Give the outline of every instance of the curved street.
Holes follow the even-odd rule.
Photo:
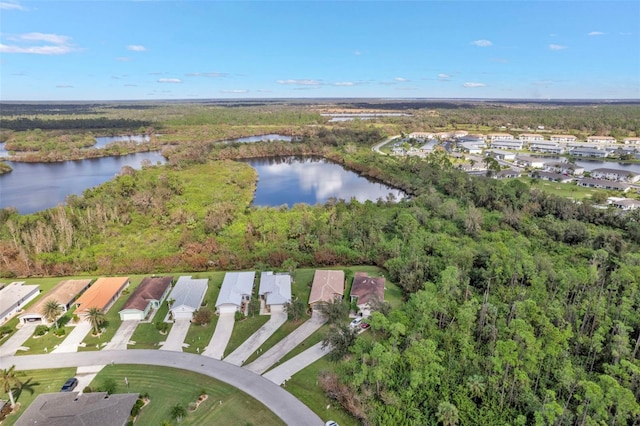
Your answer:
[[[26,370],[48,368],[83,367],[97,365],[108,365],[112,363],[125,364],[151,365],[178,368],[203,374],[226,383],[246,393],[262,403],[289,425],[300,425],[319,426],[325,423],[310,409],[295,397],[282,388],[271,381],[246,369],[216,359],[188,353],[167,351],[149,350],[103,350],[103,351],[60,353],[41,355],[4,356],[0,358],[0,368],[5,369],[15,364],[17,370]]]

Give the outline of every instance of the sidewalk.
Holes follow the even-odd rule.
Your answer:
[[[235,314],[226,313],[219,316],[214,333],[208,345],[203,352],[202,355],[220,360],[223,356],[227,345],[230,339],[235,323]]]
[[[241,366],[244,362],[250,356],[281,326],[287,321],[287,312],[279,312],[271,314],[271,318],[234,351],[223,360],[235,365]]]
[[[253,362],[244,367],[258,374],[262,374],[281,359],[285,355],[321,327],[327,321],[320,315],[314,314],[311,318],[283,339]]]
[[[19,329],[3,343],[0,347],[0,356],[14,355],[22,345],[35,331],[37,324],[25,324]]]
[[[77,352],[79,344],[83,341],[86,336],[91,330],[91,324],[85,320],[81,320],[74,328],[69,334],[51,353],[56,353]]]
[[[305,368],[331,351],[330,345],[322,349],[322,342],[320,342],[287,361],[264,374],[265,375],[262,376],[279,385],[290,379],[292,375]]]
[[[116,332],[113,338],[104,346],[103,350],[127,350],[127,345],[136,328],[140,321],[137,320],[127,320],[122,322],[119,328]]]
[[[190,320],[186,319],[181,319],[175,321],[169,333],[165,342],[161,343],[160,350],[173,351],[181,352],[184,344],[184,340],[188,331],[190,324]]]

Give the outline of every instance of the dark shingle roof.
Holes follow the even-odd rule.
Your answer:
[[[170,285],[173,280],[173,276],[168,276],[164,277],[145,277],[139,286],[133,292],[121,310],[134,309],[144,311],[151,300],[160,300],[160,299]]]

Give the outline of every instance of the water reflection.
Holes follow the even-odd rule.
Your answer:
[[[292,137],[284,135],[276,134],[267,134],[263,135],[259,135],[245,137],[229,140],[222,141],[225,143],[253,143],[257,142],[280,141],[288,141],[288,142],[292,141]]]
[[[380,183],[371,181],[345,169],[341,166],[321,158],[279,157],[275,158],[244,160],[258,171],[259,179],[253,204],[260,206],[279,206],[284,204],[291,206],[297,203],[315,204],[324,203],[331,198],[349,200],[354,198],[361,202],[369,200],[387,199],[390,195],[394,199],[400,199],[406,196],[403,192]]]
[[[96,148],[101,149],[107,146],[108,144],[118,142],[133,142],[138,144],[148,142],[150,141],[150,135],[126,135],[122,136],[96,137],[96,144],[89,148]]]

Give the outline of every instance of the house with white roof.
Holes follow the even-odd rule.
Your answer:
[[[523,150],[523,141],[513,140],[496,139],[491,142],[491,147],[494,148],[514,150]]]
[[[575,156],[582,157],[601,158],[605,158],[609,156],[609,151],[605,150],[598,149],[592,148],[573,148],[569,153],[570,155]]]
[[[283,311],[286,304],[291,302],[291,285],[292,281],[290,275],[286,273],[274,273],[270,271],[261,272],[259,288],[259,297],[264,307],[263,311],[270,313],[273,312]]]
[[[610,197],[608,200],[611,206],[623,210],[627,211],[631,210],[640,209],[640,200],[625,198]]]
[[[170,312],[172,315],[173,319],[192,319],[194,312],[199,309],[203,301],[208,288],[208,279],[194,279],[190,276],[180,276],[167,299],[171,302]]]
[[[598,143],[609,144],[616,143],[616,139],[614,137],[608,136],[589,136],[585,139],[587,143]]]
[[[435,134],[430,132],[413,132],[408,135],[409,140],[410,139],[423,140],[431,139],[435,137]]]
[[[494,149],[486,151],[486,155],[502,160],[510,161],[515,160],[516,156],[516,154],[512,152],[495,149]]]
[[[533,152],[547,153],[554,154],[563,154],[566,150],[556,142],[550,142],[544,141],[546,142],[533,142],[529,143],[529,150]]]
[[[544,158],[539,158],[528,156],[518,155],[515,160],[516,164],[524,167],[537,168],[544,168],[545,160]]]
[[[591,177],[598,179],[603,179],[634,183],[640,180],[640,174],[629,171],[619,169],[603,168],[596,168],[591,171]]]
[[[523,142],[529,142],[527,143],[536,142],[540,142],[544,141],[544,136],[539,134],[525,133],[518,135],[518,139]]]
[[[544,165],[545,170],[550,172],[563,174],[570,175],[582,175],[585,171],[584,167],[579,166],[575,164],[567,162],[561,162],[554,161],[550,162],[546,162]]]
[[[564,143],[571,142],[575,142],[577,141],[577,137],[572,135],[551,135],[550,137],[550,141],[555,142],[560,142]]]
[[[247,305],[250,300],[253,289],[255,276],[255,271],[246,271],[244,272],[230,272],[226,273],[216,302],[216,311],[220,314],[240,312],[245,312]]]
[[[496,140],[514,140],[514,136],[508,133],[491,133],[487,135],[487,138],[492,142]]]
[[[625,143],[623,144],[636,144],[636,145],[640,144],[640,137],[627,137],[629,138],[624,138],[623,142]]]
[[[35,298],[40,292],[39,285],[27,285],[23,282],[13,282],[0,289],[0,324],[2,324],[11,318],[17,313],[21,311],[25,305]]]

